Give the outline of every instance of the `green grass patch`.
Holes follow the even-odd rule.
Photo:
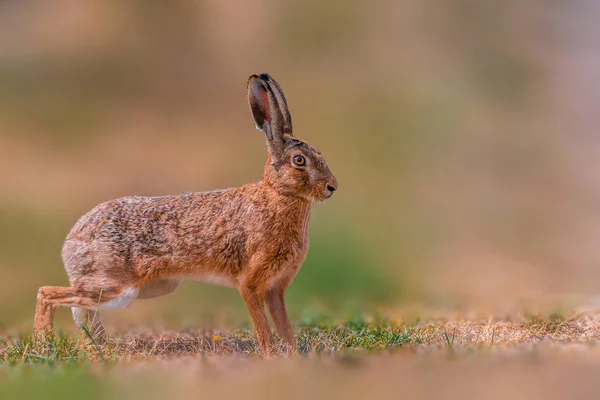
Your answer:
[[[201,331],[156,335],[152,334],[130,335],[110,339],[105,343],[97,343],[84,334],[79,337],[72,337],[62,334],[42,339],[31,336],[23,336],[0,340],[0,364],[16,365],[35,364],[42,364],[50,366],[98,362],[110,364],[125,359],[141,359],[151,357],[194,355],[207,353],[222,354],[238,354],[255,355],[260,354],[253,329],[239,329],[233,332],[223,334],[207,331]],[[387,320],[369,320],[362,318],[355,318],[341,323],[335,323],[331,320],[304,320],[297,334],[298,352],[305,355],[347,351],[352,350],[367,350],[371,351],[403,347],[408,345],[422,343],[419,328],[404,325]]]
[[[317,324],[305,326],[301,330],[298,337],[299,348],[303,352],[314,352],[318,353],[360,349],[365,350],[376,350],[403,347],[408,345],[421,343],[418,329],[400,325],[387,320],[370,322],[363,319],[354,319],[339,325]]]

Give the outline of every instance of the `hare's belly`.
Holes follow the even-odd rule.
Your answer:
[[[238,282],[236,278],[232,277],[227,274],[215,272],[200,272],[196,273],[184,274],[178,277],[179,279],[188,280],[193,280],[205,283],[234,288],[238,288]]]

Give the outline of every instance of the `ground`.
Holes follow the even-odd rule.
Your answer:
[[[324,318],[305,319],[298,328],[298,353],[266,359],[259,354],[253,331],[245,329],[227,332],[206,330],[166,331],[158,333],[129,331],[110,338],[107,344],[96,343],[87,336],[58,335],[52,341],[40,342],[27,336],[5,337],[0,341],[0,398],[48,395],[52,396],[98,398],[136,394],[149,398],[182,397],[201,392],[207,395],[243,396],[247,398],[291,397],[304,398],[311,396],[378,397],[397,398],[400,392],[409,397],[506,398],[553,398],[591,396],[600,383],[594,383],[599,368],[600,318],[594,312],[569,311],[544,314],[523,314],[501,318],[468,318],[456,315],[404,319],[359,317],[340,321]]]

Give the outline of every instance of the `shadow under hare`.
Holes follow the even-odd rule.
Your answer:
[[[254,323],[262,351],[268,354],[276,351],[264,307],[267,303],[279,336],[291,347],[295,348],[294,332],[286,311],[284,293],[298,272],[305,259],[309,247],[308,226],[313,202],[329,199],[339,185],[320,152],[315,148],[293,136],[291,119],[286,100],[279,85],[267,74],[251,75],[248,82],[248,100],[256,127],[265,133],[268,153],[262,181],[231,189],[154,197],[127,197],[102,203],[79,219],[66,238],[62,251],[62,258],[70,283],[69,287],[43,286],[38,291],[34,331],[41,333],[51,333],[55,309],[59,306],[71,307],[76,324],[82,328],[90,321],[92,335],[104,337],[104,329],[96,311],[128,307],[136,299],[146,299],[168,294],[176,290],[182,280],[197,280],[236,288],[245,300]]]

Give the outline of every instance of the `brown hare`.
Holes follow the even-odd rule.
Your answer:
[[[313,202],[329,199],[339,185],[319,150],[292,136],[292,120],[281,87],[268,74],[250,75],[247,86],[249,104],[257,128],[265,133],[268,155],[262,181],[231,189],[155,197],[127,197],[102,203],[79,219],[66,238],[62,251],[62,258],[70,283],[69,287],[43,286],[38,291],[34,331],[42,333],[51,332],[55,309],[59,306],[71,307],[76,324],[81,328],[90,320],[92,335],[104,337],[103,325],[95,313],[100,310],[128,307],[135,299],[146,299],[173,293],[184,279],[198,280],[236,288],[246,302],[257,332],[260,347],[267,355],[276,350],[264,308],[266,301],[279,335],[291,348],[295,348],[294,332],[285,308],[284,293],[298,272],[306,256],[309,244],[308,225]]]

